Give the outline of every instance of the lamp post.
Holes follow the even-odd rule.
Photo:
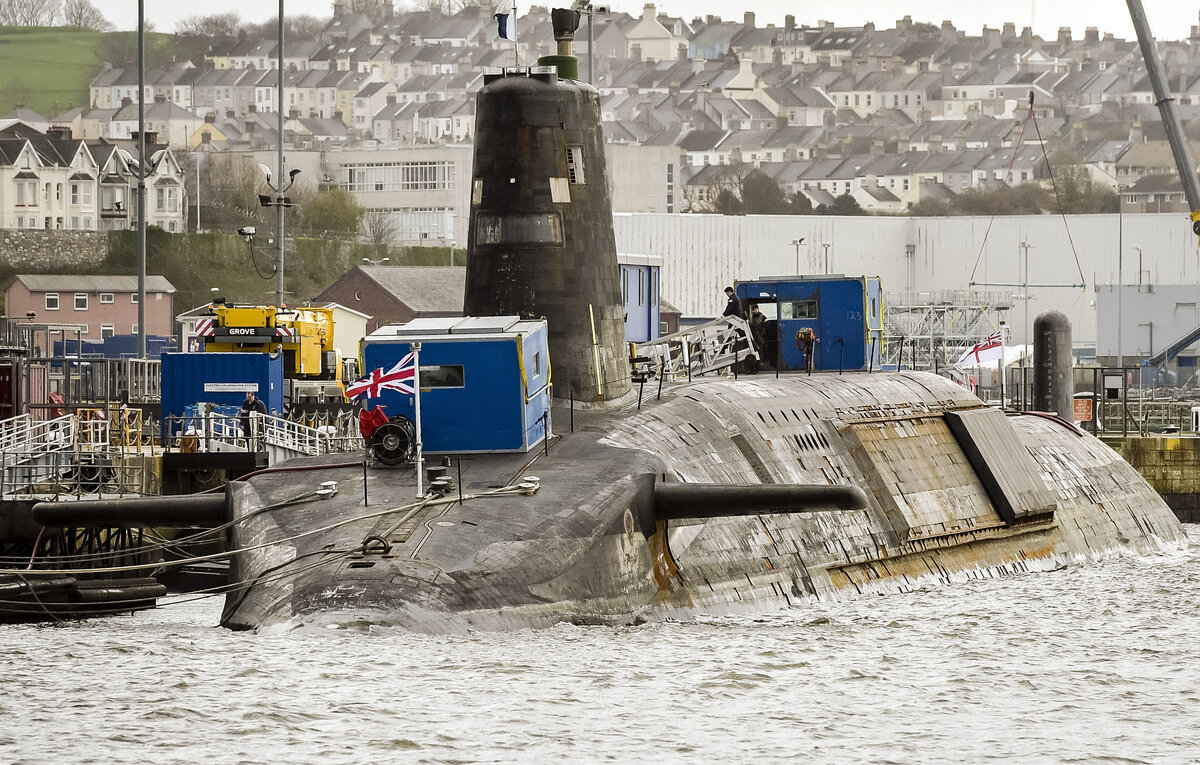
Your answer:
[[[454,252],[456,245],[456,241],[451,241],[449,244],[449,254],[450,266],[452,267],[455,265],[454,260]]]
[[[147,348],[145,314],[146,290],[146,225],[145,142],[145,91],[144,38],[145,32],[144,9],[144,0],[138,0],[138,30],[137,37],[138,83],[139,90],[138,99],[138,190],[137,195],[138,217],[138,274],[137,278],[138,294],[138,359],[145,359],[147,355]]]
[[[831,243],[829,242],[822,242],[822,246],[824,250],[824,272],[827,276],[830,272],[829,250]]]
[[[800,276],[800,247],[804,242],[806,238],[802,237],[791,241],[795,248],[795,274]]]

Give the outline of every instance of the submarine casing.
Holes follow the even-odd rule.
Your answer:
[[[631,386],[605,158],[598,91],[586,84],[559,78],[551,66],[499,76],[493,74],[477,95],[477,121],[464,316],[518,315],[527,319],[547,318],[549,327],[549,352],[554,365],[555,397],[587,402],[610,401],[629,393]]]

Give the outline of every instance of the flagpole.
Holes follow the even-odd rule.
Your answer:
[[[516,67],[520,67],[519,58],[519,48],[517,26],[517,6],[515,0],[514,0],[512,8],[512,22],[514,50],[514,64]]]
[[[1005,378],[1006,374],[1005,351],[1005,323],[1003,320],[999,322],[1000,326],[1000,344],[1001,354],[998,363],[998,368],[1000,375],[1001,410],[1005,409]]]
[[[414,342],[410,345],[413,355],[414,374],[413,379],[415,417],[416,465],[417,499],[423,497],[423,457],[421,423],[420,394],[419,365],[419,351],[421,346],[421,342]]]

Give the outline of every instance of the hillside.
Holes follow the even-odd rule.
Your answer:
[[[73,108],[88,106],[89,86],[106,60],[116,66],[137,66],[137,35],[133,31],[102,33],[95,30],[65,27],[0,27],[0,115],[8,114],[19,103],[48,118]],[[146,65],[148,69],[172,58],[175,53],[172,35],[152,33],[146,37]]]

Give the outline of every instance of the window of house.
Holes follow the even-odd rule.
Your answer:
[[[115,325],[109,324],[102,324],[100,329],[101,333],[101,338],[109,338],[115,336]]]
[[[139,295],[136,291],[130,294],[131,303],[135,304],[139,302]]]
[[[135,334],[134,335],[138,334],[139,330],[139,326],[136,322],[132,324],[131,334]]]
[[[55,311],[59,310],[59,293],[46,293],[45,298],[45,309],[48,310]]]
[[[113,304],[115,299],[113,293],[105,293],[101,292],[99,296],[99,302],[102,304]]]
[[[88,293],[74,293],[74,310],[88,310]]]
[[[83,229],[92,229],[92,219],[86,215],[83,219]]]
[[[75,205],[79,204],[79,188],[80,184],[73,183],[70,184],[71,200],[71,204]]]
[[[79,227],[80,220],[78,216],[71,216],[71,229],[78,229]]]

